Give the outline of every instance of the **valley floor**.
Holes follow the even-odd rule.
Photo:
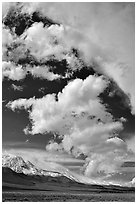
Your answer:
[[[122,202],[135,202],[135,193],[133,192],[128,192],[130,193],[125,192],[121,193],[105,193],[107,192],[96,193],[90,192],[92,193],[74,192],[55,192],[49,191],[23,190],[15,190],[11,191],[3,191],[2,194],[2,201],[5,202],[25,202],[23,201],[30,202],[102,202],[109,202],[113,201]]]

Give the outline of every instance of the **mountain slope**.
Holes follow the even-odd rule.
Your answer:
[[[21,189],[28,190],[52,191],[57,192],[77,192],[81,193],[81,192],[85,193],[96,192],[108,192],[113,193],[134,192],[135,188],[121,187],[110,185],[111,186],[93,185],[88,185],[80,183],[73,181],[66,177],[62,176],[58,177],[33,175],[26,175],[22,173],[17,173],[7,167],[3,167],[2,170],[2,190],[5,191],[17,190]]]
[[[5,179],[9,179],[8,182],[13,183],[14,183],[14,181],[19,179],[20,180],[18,177],[21,176],[21,182],[24,182],[24,176],[26,176],[25,179],[27,179],[26,184],[28,180],[31,180],[33,182],[30,184],[36,183],[50,183],[50,182],[55,184],[70,184],[74,186],[81,185],[85,185],[87,184],[88,186],[93,185],[107,186],[111,186],[113,184],[109,182],[98,182],[93,180],[89,178],[88,180],[83,177],[73,174],[66,169],[62,169],[64,170],[60,172],[58,170],[58,172],[46,170],[41,169],[32,164],[30,161],[25,161],[22,157],[9,154],[3,154],[2,157],[3,177],[3,182],[7,182],[8,181]],[[126,183],[128,184],[124,186],[128,186],[130,187],[135,186],[131,183]],[[114,184],[113,186],[119,186],[118,184]],[[13,178],[13,176],[15,177],[17,178]],[[14,171],[14,176],[13,174]],[[9,174],[8,172],[9,170]],[[12,175],[11,173],[12,171]],[[23,178],[22,177],[23,174]]]
[[[11,169],[7,167],[2,167],[2,182],[5,183],[19,184],[22,185],[28,185],[30,186],[31,185],[32,187],[33,183],[31,180],[29,180],[27,176],[22,173],[17,173],[15,172]]]
[[[24,161],[22,157],[18,156],[16,156],[8,154],[3,154],[2,157],[2,167],[7,167],[14,171],[14,172],[18,173],[22,173],[26,175],[34,175],[45,176],[49,177],[48,176],[53,178],[58,177],[65,178],[76,182],[80,182],[75,177],[71,175],[67,172],[62,173],[58,172],[42,170],[43,169],[38,168],[35,166],[29,161]],[[66,179],[61,179],[64,180]]]
[[[53,182],[65,184],[69,183],[73,183],[75,182],[66,177],[62,175],[63,176],[57,177],[48,176],[40,175],[26,175],[23,173],[17,173],[11,169],[7,167],[2,167],[2,179],[3,183],[9,183],[21,185],[34,185],[36,183],[55,183]]]

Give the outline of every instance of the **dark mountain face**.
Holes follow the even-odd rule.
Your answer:
[[[28,186],[32,185],[31,186],[33,185],[33,181],[30,179],[28,179],[28,177],[22,173],[17,173],[9,168],[7,167],[2,167],[2,182],[5,183],[19,184],[22,185],[30,185]]]
[[[18,156],[11,155],[5,154],[3,154],[2,159],[2,167],[4,168],[6,167],[12,170],[17,173],[29,176],[34,176],[32,177],[34,178],[42,178],[43,181],[53,181],[61,183],[64,183],[77,182],[77,179],[68,172],[67,171],[61,172],[63,173],[57,172],[44,170],[39,168],[34,165],[29,161],[25,161],[22,157]]]
[[[63,187],[67,187],[67,188],[71,187],[71,188],[87,186],[85,184],[81,184],[76,182],[77,181],[72,181],[72,180],[64,176],[57,177],[38,175],[26,175],[22,173],[17,173],[7,167],[2,167],[2,182],[3,190],[11,189],[15,190],[16,189],[24,189],[41,190],[54,190],[58,191],[58,188],[63,190]]]

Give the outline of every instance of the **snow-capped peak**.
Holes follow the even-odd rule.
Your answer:
[[[12,170],[18,173],[22,173],[30,175],[44,175],[44,176],[48,175],[55,176],[59,176],[59,174],[53,173],[51,171],[51,173],[41,169],[37,168],[29,161],[24,161],[22,157],[9,154],[3,155],[2,156],[2,166],[5,167],[11,168]]]
[[[62,173],[58,172],[49,171],[43,170],[39,168],[38,168],[35,166],[29,161],[25,161],[22,157],[13,155],[11,154],[3,154],[2,157],[2,165],[3,167],[7,167],[18,173],[23,173],[27,175],[35,175],[46,176],[57,177],[64,176],[72,180],[78,181],[77,180],[76,178],[75,178],[67,172]]]

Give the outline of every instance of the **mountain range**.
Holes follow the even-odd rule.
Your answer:
[[[44,176],[59,177],[63,176],[71,180],[78,182],[78,180],[73,176],[67,172],[62,173],[53,171],[49,171],[41,169],[32,164],[30,161],[24,161],[24,159],[22,157],[9,154],[3,154],[2,157],[2,165],[3,169],[5,167],[9,168],[15,172],[18,173],[22,173],[26,175],[35,175]]]
[[[29,189],[34,190],[39,189],[37,190],[60,191],[67,190],[71,191],[75,190],[76,191],[86,191],[86,192],[90,191],[95,192],[99,191],[112,192],[134,191],[134,187],[124,187],[112,185],[108,185],[90,184],[81,183],[78,179],[71,175],[69,171],[67,172],[62,173],[53,171],[49,171],[38,168],[29,161],[24,161],[23,157],[7,154],[3,154],[2,159],[2,182],[3,190],[12,189]]]

